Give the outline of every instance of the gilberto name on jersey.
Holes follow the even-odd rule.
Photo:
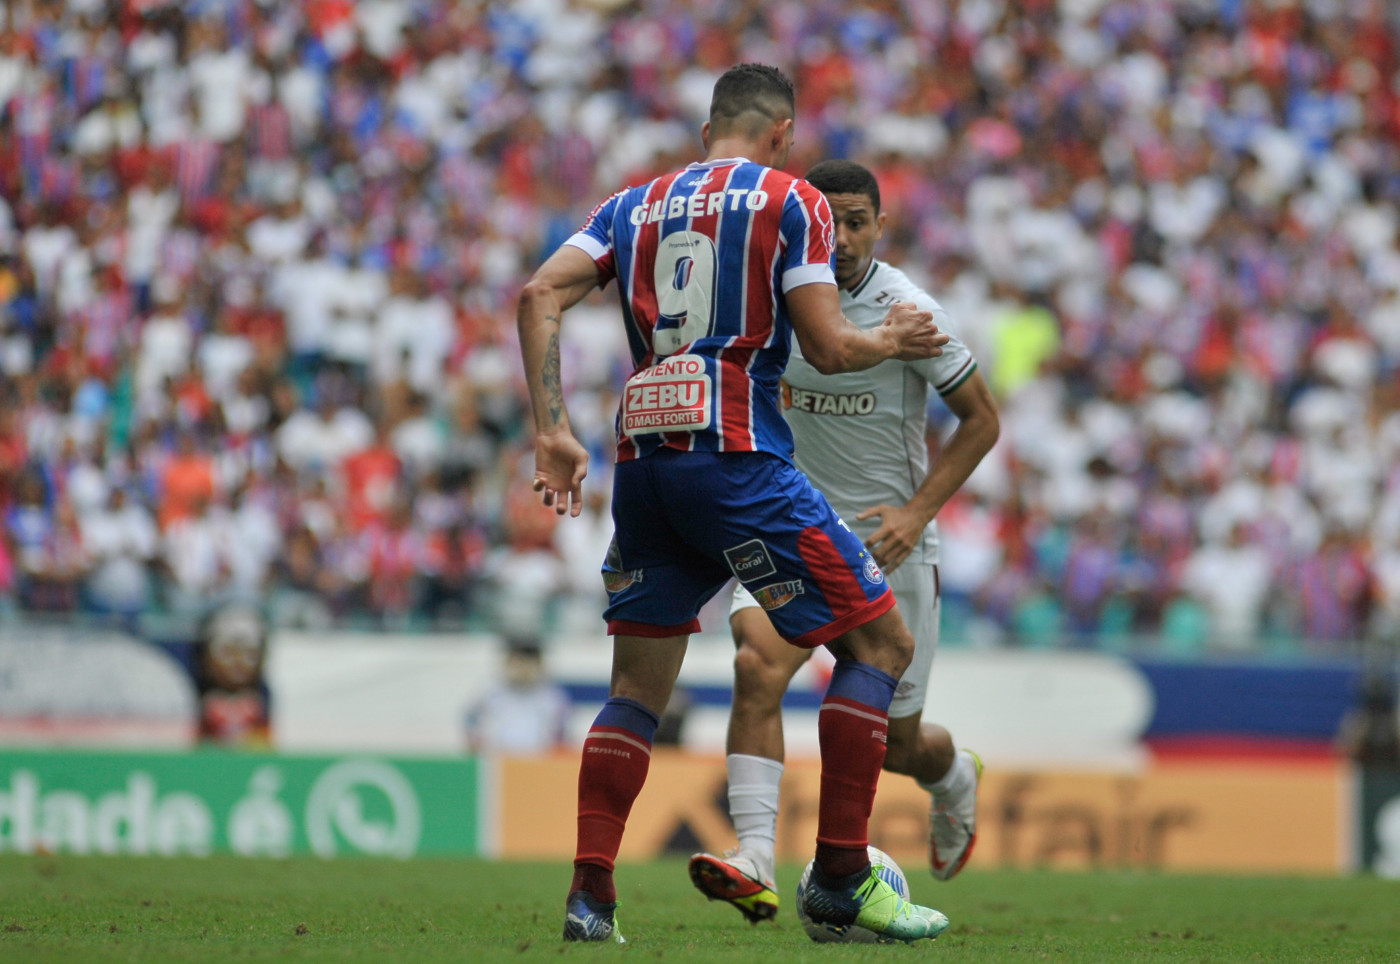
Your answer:
[[[632,209],[629,215],[630,223],[635,226],[685,216],[696,218],[717,214],[723,211],[728,200],[728,210],[737,211],[743,206],[754,212],[761,209],[768,203],[769,193],[760,189],[730,189],[711,193],[697,193],[689,196],[673,195],[668,200],[658,199],[649,206],[643,204]]]

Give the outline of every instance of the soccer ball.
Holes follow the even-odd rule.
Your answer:
[[[796,898],[796,909],[803,929],[812,940],[818,942],[861,943],[898,943],[893,939],[856,925],[838,925],[814,922],[808,915],[805,898],[815,861],[811,861],[804,869],[797,887]],[[905,901],[909,899],[910,892],[906,876],[900,867],[888,854],[873,846],[868,846],[868,852],[872,867],[877,875],[894,889]]]

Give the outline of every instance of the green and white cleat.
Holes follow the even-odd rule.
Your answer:
[[[950,926],[948,918],[938,910],[911,903],[904,899],[870,868],[863,878],[859,875],[832,881],[818,871],[813,873],[803,897],[808,916],[816,923],[843,926],[853,924],[890,939],[908,942],[937,937]]]

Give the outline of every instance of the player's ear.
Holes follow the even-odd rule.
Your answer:
[[[703,123],[701,132],[702,140],[702,144],[705,150],[708,151],[710,146],[710,123],[708,120]]]
[[[883,231],[886,221],[887,216],[885,211],[880,211],[875,220],[876,227],[875,232],[875,239],[878,240],[883,237]]]
[[[781,153],[787,148],[790,142],[795,119],[788,117],[774,123],[771,129],[771,144],[775,153]]]

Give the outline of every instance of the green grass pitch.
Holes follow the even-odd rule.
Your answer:
[[[680,859],[621,867],[619,874],[621,927],[631,943],[624,947],[563,945],[559,938],[568,868],[562,864],[493,863],[475,860],[293,860],[115,858],[0,855],[0,961],[27,964],[46,962],[377,961],[405,962],[579,960],[607,957],[664,962],[760,961],[764,963],[890,960],[1124,962],[1400,962],[1400,884],[1371,878],[1254,878],[1116,873],[991,872],[972,869],[945,885],[911,871],[914,896],[945,911],[954,922],[943,938],[910,946],[818,946],[806,940],[789,905],[799,868],[782,868],[784,907],[778,923],[752,927],[726,905],[705,902],[691,887]]]

